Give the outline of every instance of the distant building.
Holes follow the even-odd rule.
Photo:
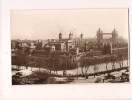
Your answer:
[[[66,51],[66,46],[65,42],[64,42],[58,41],[60,42],[49,42],[48,45],[47,43],[45,47],[47,47],[47,45],[51,47],[53,49],[54,47],[54,50],[59,51]]]
[[[59,39],[48,39],[47,45],[48,43],[49,46],[53,46],[51,45],[55,46],[55,50],[58,51],[69,51],[74,48],[79,47],[79,49],[82,45],[83,44],[85,43],[82,43],[83,39],[83,35],[81,32],[80,38],[75,38],[74,39],[73,34],[71,31],[69,34],[69,38],[62,38],[63,36],[61,32],[61,30],[58,36],[59,36]]]
[[[16,50],[22,51],[20,52],[23,53],[27,52],[27,51],[31,53],[34,49],[35,50],[36,47],[34,42],[29,40],[25,40],[27,39],[23,40],[12,40],[11,43],[11,48],[13,52],[16,52]]]

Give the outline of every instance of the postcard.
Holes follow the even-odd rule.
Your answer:
[[[128,39],[129,32],[128,17],[129,13],[127,8],[117,9],[118,8],[113,9],[107,8],[101,9],[66,9],[48,10],[44,9],[38,10],[10,10],[11,46],[11,58],[12,64],[11,69],[12,85],[22,85],[45,84],[70,84],[107,83],[129,83],[129,37]]]

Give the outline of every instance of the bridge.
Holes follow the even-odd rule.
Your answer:
[[[115,50],[116,52],[121,51],[128,51],[128,47],[124,47],[116,48],[118,47],[113,48],[114,43],[115,44],[118,44],[118,33],[114,27],[113,31],[110,33],[103,33],[103,31],[99,28],[96,34],[92,40],[87,43],[89,44],[98,46],[98,48],[100,51],[102,47],[103,49],[104,45],[110,45],[110,47],[111,51],[110,49],[111,53],[109,54],[113,54],[113,50],[115,54]],[[111,36],[112,37],[108,39],[104,39],[104,37],[102,36],[107,35]]]

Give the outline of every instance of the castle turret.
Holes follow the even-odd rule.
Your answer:
[[[101,49],[101,45],[103,40],[103,33],[99,27],[99,30],[97,32],[97,37],[98,49]]]
[[[63,39],[62,38],[62,34],[60,30],[59,36],[59,40]]]
[[[83,35],[82,32],[80,36],[81,40],[83,39]]]
[[[117,42],[118,34],[115,28],[114,29],[112,32],[112,42],[115,43]]]
[[[97,32],[97,42],[101,43],[103,39],[103,34],[101,33],[103,33],[99,27],[99,30]]]
[[[73,33],[70,32],[69,37],[70,40],[74,39],[73,38]]]

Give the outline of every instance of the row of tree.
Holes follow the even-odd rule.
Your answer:
[[[86,76],[87,79],[87,74],[89,73],[87,73],[90,66],[92,66],[94,71],[94,73],[98,72],[99,66],[97,65],[104,63],[106,65],[106,69],[108,72],[108,65],[110,62],[113,70],[116,68],[115,64],[118,63],[121,69],[123,66],[123,62],[124,60],[128,60],[128,58],[126,58],[121,55],[104,55],[106,56],[98,57],[94,57],[82,56],[80,60],[80,65],[82,73],[83,74]]]
[[[59,55],[56,53],[52,53],[49,58],[38,57],[34,56],[29,56],[24,54],[18,53],[18,56],[16,57],[16,61],[15,65],[17,65],[19,69],[20,66],[26,66],[26,68],[30,67],[33,68],[31,67],[36,67],[40,69],[41,71],[41,68],[45,68],[46,69],[50,71],[48,72],[54,71],[57,75],[57,71],[61,71],[65,72],[66,70],[77,69],[77,75],[78,73],[78,69],[80,66],[82,73],[82,74],[86,75],[86,79],[87,77],[88,71],[90,66],[92,66],[94,70],[95,74],[97,72],[99,68],[98,65],[99,64],[105,63],[106,65],[106,70],[108,70],[107,66],[109,62],[110,64],[111,62],[112,68],[113,69],[115,69],[115,63],[119,63],[120,67],[123,67],[123,60],[125,59],[127,58],[125,58],[121,55],[115,56],[117,55],[107,55],[99,57],[100,56],[94,56],[87,54],[80,57],[79,56],[75,56],[71,55],[72,56],[64,55]]]
[[[30,56],[23,53],[18,52],[16,57],[12,59],[14,61],[12,62],[13,64],[18,66],[18,71],[21,66],[25,66],[26,68],[31,67],[31,68],[35,67],[40,69],[38,70],[41,70],[41,68],[45,68],[45,69],[49,70],[50,74],[51,72],[52,71],[53,71],[57,73],[57,71],[64,70],[62,71],[73,69],[75,69],[77,65],[77,62],[79,62],[79,57],[76,57],[72,55],[61,55],[57,53],[51,53],[50,57],[46,58],[37,56]]]

